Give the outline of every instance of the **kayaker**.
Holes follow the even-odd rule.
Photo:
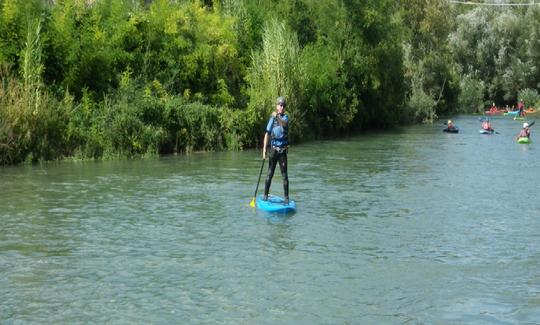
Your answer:
[[[523,137],[529,138],[530,136],[529,124],[526,121],[524,124],[523,122],[523,127],[522,129],[516,138],[516,140],[520,138],[525,138]]]
[[[271,184],[277,162],[279,164],[283,181],[284,193],[284,200],[287,205],[289,201],[289,187],[287,169],[288,134],[289,119],[285,111],[286,102],[284,97],[278,97],[276,101],[276,107],[267,124],[263,144],[263,159],[266,159],[268,149],[269,164],[267,177],[265,182],[265,186],[263,200],[267,200]],[[268,144],[270,144],[270,148],[268,148]]]
[[[497,109],[498,110],[495,104],[496,103],[493,103],[489,111],[492,115],[493,114],[497,113]]]
[[[451,120],[448,120],[447,123],[447,130],[454,130],[456,129],[455,124],[454,126]]]
[[[488,131],[493,132],[494,130],[491,125],[490,121],[488,120],[483,120],[482,123],[482,129]]]

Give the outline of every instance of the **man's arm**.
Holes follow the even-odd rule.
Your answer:
[[[278,114],[277,113],[275,117],[277,121],[282,127],[287,127],[288,125],[288,120],[283,118]]]

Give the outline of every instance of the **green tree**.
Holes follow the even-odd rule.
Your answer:
[[[530,67],[529,74],[529,78],[526,82],[525,88],[540,89],[540,6],[530,6],[527,11],[522,21],[522,25],[526,30],[523,41],[521,42],[520,51],[522,51],[526,54],[527,66]]]
[[[459,92],[458,79],[449,49],[447,39],[449,34],[454,28],[454,11],[447,1],[441,0],[430,1],[422,0],[400,1],[404,24],[407,26],[406,81],[413,97],[418,97],[418,93],[431,97],[432,101],[422,101],[426,103],[434,103],[433,114],[427,114],[434,117],[437,113],[442,114],[448,113],[455,109],[457,98]],[[426,111],[426,107],[421,111]]]
[[[515,103],[518,90],[534,83],[536,72],[534,57],[529,55],[530,52],[526,50],[529,46],[527,25],[524,21],[524,13],[522,9],[492,8],[478,7],[456,17],[457,28],[450,36],[449,41],[453,59],[456,63],[462,76],[469,76],[475,79],[482,80],[485,84],[485,93],[486,102],[494,101],[498,103],[511,102]],[[533,20],[531,24],[536,24]]]
[[[465,113],[469,113],[474,112],[476,113],[483,112],[484,102],[485,83],[481,80],[476,79],[473,75],[464,75],[460,80],[460,94],[458,103],[459,107],[458,112]]]
[[[344,26],[342,38],[344,42],[342,49],[344,64],[344,72],[347,76],[347,86],[351,91],[346,105],[358,106],[358,113],[354,124],[355,128],[378,127],[395,123],[400,115],[399,108],[403,106],[404,93],[402,48],[401,50],[402,32],[398,11],[394,1],[370,1],[348,0],[343,2],[347,21],[342,22]]]

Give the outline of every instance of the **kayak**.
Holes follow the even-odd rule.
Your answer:
[[[459,131],[460,130],[456,127],[457,128],[449,129],[447,128],[443,129],[443,132],[452,133],[458,133]]]
[[[519,113],[519,111],[513,111],[509,112],[503,113],[504,116],[517,116]]]
[[[484,114],[489,115],[500,115],[506,113],[506,111],[504,110],[495,110],[493,111],[489,110],[484,112],[486,113]]]
[[[485,130],[483,129],[478,132],[481,134],[493,134],[494,132],[494,130]]]
[[[284,200],[282,197],[274,195],[269,195],[268,200],[264,201],[263,199],[263,195],[259,195],[256,200],[256,205],[258,209],[268,212],[283,213],[291,213],[296,211],[296,204],[294,200],[290,200],[288,204],[285,204]]]
[[[531,141],[529,137],[519,137],[517,141],[518,143],[523,144],[529,144]]]

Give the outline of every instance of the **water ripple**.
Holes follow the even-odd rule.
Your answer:
[[[374,133],[343,140],[315,142],[294,147],[289,153],[291,194],[300,207],[296,214],[284,216],[263,213],[249,207],[260,167],[259,152],[223,153],[201,153],[186,157],[165,157],[161,159],[90,163],[63,163],[0,169],[0,219],[3,223],[0,232],[0,323],[154,323],[239,324],[536,324],[540,318],[540,244],[538,238],[540,204],[536,199],[540,160],[534,142],[526,148],[515,144],[511,138],[515,125],[509,120],[496,120],[501,136],[479,137],[475,117],[454,118],[463,132],[456,136],[442,133],[437,126],[415,126],[388,133]],[[271,191],[281,195],[281,180],[278,170]]]

